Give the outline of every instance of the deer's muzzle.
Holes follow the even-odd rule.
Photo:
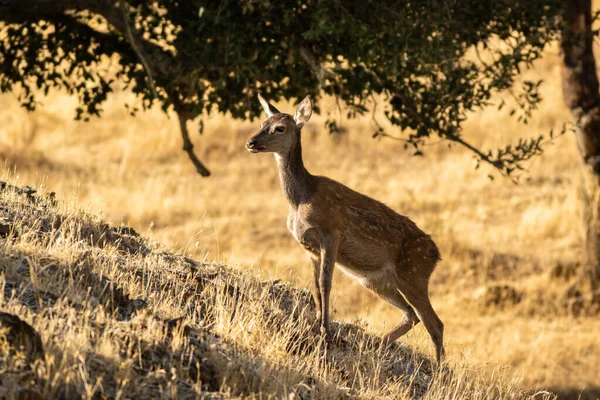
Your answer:
[[[247,150],[253,153],[255,153],[260,152],[260,151],[265,149],[265,146],[263,146],[259,145],[257,140],[255,139],[257,138],[252,138],[246,142],[246,146]]]

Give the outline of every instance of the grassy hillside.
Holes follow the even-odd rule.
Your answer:
[[[280,281],[263,281],[233,266],[195,260],[168,251],[140,236],[131,228],[111,226],[98,217],[71,206],[55,202],[50,196],[25,194],[8,185],[0,191],[0,311],[16,315],[33,326],[41,336],[44,352],[28,360],[26,351],[16,356],[4,336],[0,336],[0,396],[5,398],[192,398],[199,396],[206,398],[394,398],[446,399],[451,398],[488,399],[552,398],[549,393],[529,397],[517,389],[518,382],[505,380],[504,374],[485,381],[481,371],[462,363],[451,363],[438,370],[428,359],[411,347],[398,344],[382,349],[379,338],[368,333],[359,325],[334,323],[335,342],[327,349],[316,331],[311,294]]]

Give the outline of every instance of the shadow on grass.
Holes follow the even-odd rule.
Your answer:
[[[556,394],[557,396],[557,400],[596,400],[600,399],[600,386],[591,386],[593,387],[579,388],[549,388],[548,390]]]

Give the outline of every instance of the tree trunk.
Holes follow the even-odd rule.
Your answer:
[[[596,291],[600,285],[600,101],[599,84],[593,50],[593,42],[591,0],[566,0],[565,17],[565,26],[562,33],[561,44],[562,64],[561,62],[563,93],[564,99],[572,114],[576,125],[576,135],[582,163],[582,185],[581,190],[582,206],[582,230],[586,248],[586,277],[591,285],[592,291]]]

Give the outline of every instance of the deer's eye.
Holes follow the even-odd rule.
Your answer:
[[[275,131],[280,133],[285,131],[285,127],[283,126],[277,126],[275,129]]]

